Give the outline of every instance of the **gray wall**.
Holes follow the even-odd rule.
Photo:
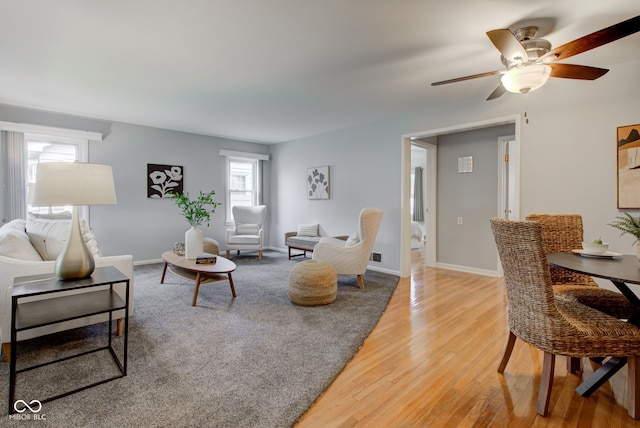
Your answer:
[[[173,202],[168,199],[147,199],[146,174],[147,163],[182,165],[184,169],[184,190],[195,196],[200,191],[216,190],[214,200],[225,203],[225,158],[218,155],[220,148],[268,155],[269,146],[265,145],[118,123],[114,123],[110,134],[103,142],[91,144],[89,158],[91,162],[110,164],[113,168],[119,204],[112,206],[91,207],[91,226],[104,253],[111,254],[129,253],[134,255],[136,261],[158,259],[163,251],[172,247],[174,242],[184,242],[184,233],[189,226]],[[204,233],[224,244],[225,221],[224,206],[219,206],[212,218],[210,226],[202,225]],[[266,176],[266,186],[268,190],[269,180]]]
[[[541,89],[526,95],[509,94],[490,102],[476,96],[464,100],[423,107],[396,117],[295,141],[269,146],[114,123],[105,142],[91,146],[90,161],[112,163],[117,176],[118,206],[92,208],[92,224],[102,248],[109,254],[134,254],[136,260],[157,259],[162,250],[182,238],[186,225],[169,201],[147,201],[144,189],[146,162],[181,163],[186,167],[187,191],[215,188],[222,198],[222,161],[217,155],[219,147],[271,154],[269,194],[270,246],[283,247],[283,234],[300,223],[319,222],[325,234],[345,234],[355,231],[358,212],[365,206],[379,207],[385,212],[374,250],[383,253],[383,262],[374,266],[396,271],[400,270],[401,136],[516,115],[523,116],[521,131],[521,213],[579,213],[583,215],[586,236],[602,236],[613,251],[635,254],[631,237],[622,237],[607,224],[619,213],[616,207],[616,127],[640,123],[640,87],[637,83],[640,72],[640,60],[612,65],[608,74],[593,82],[552,79]],[[307,167],[331,166],[331,200],[311,201],[306,199],[304,181]],[[488,243],[457,263],[468,266],[481,266],[480,252],[495,253],[494,245]],[[207,234],[222,240],[224,216],[220,210]],[[11,118],[5,109],[0,109],[0,120],[43,124],[37,116]],[[488,78],[487,93],[495,86]],[[425,91],[436,89],[425,86]]]
[[[273,153],[272,245],[282,246],[282,233],[303,222],[318,221],[332,234],[352,230],[355,216],[360,207],[368,205],[378,206],[385,211],[376,249],[383,252],[383,268],[399,271],[401,182],[400,167],[401,160],[400,137],[405,134],[422,133],[518,115],[522,118],[520,131],[521,147],[521,216],[531,213],[579,213],[583,215],[586,236],[600,236],[610,243],[612,251],[634,254],[633,239],[627,236],[622,237],[608,225],[619,212],[616,207],[616,127],[640,122],[640,85],[636,85],[640,72],[640,60],[612,65],[610,73],[595,81],[574,81],[566,79],[552,79],[541,89],[525,95],[507,94],[497,100],[489,102],[478,96],[453,102],[443,102],[388,119],[274,146]],[[306,201],[302,185],[306,167],[326,164],[333,165],[332,184],[335,197],[326,202]],[[488,266],[488,259],[498,260],[494,244],[485,242],[456,264],[466,266]],[[486,78],[487,94],[496,85]],[[487,218],[477,227],[489,229],[487,212]],[[439,242],[451,237],[438,235]]]
[[[189,226],[173,202],[168,199],[147,199],[146,174],[147,163],[183,165],[185,190],[193,195],[201,191],[216,190],[215,200],[224,203],[225,177],[225,159],[219,155],[219,149],[225,149],[264,154],[269,154],[269,145],[259,144],[120,123],[113,123],[0,106],[0,121],[17,122],[101,132],[105,134],[104,141],[89,143],[89,162],[112,164],[118,201],[118,205],[90,207],[90,224],[104,255],[133,254],[135,262],[159,259],[162,252],[172,247],[175,242],[184,242],[184,233]],[[210,227],[202,226],[205,236],[213,237],[222,244],[224,240],[225,223],[224,206],[220,206],[212,217]],[[267,164],[265,178],[265,199],[269,198],[269,169]]]
[[[284,248],[284,232],[296,230],[298,223],[320,223],[322,235],[348,235],[356,231],[358,226],[358,216],[362,208],[369,207],[381,208],[384,212],[381,225],[373,251],[382,253],[382,263],[371,263],[377,267],[397,270],[399,263],[398,236],[400,212],[399,203],[400,167],[399,159],[400,147],[400,135],[395,127],[388,127],[386,121],[309,138],[299,141],[274,145],[272,151],[271,245],[278,248]],[[307,200],[305,182],[307,167],[330,165],[330,200]]]
[[[496,271],[497,261],[494,252],[482,250],[493,245],[493,238],[488,226],[488,218],[497,215],[499,165],[498,160],[499,146],[498,137],[512,135],[516,132],[514,124],[438,136],[437,205],[437,236],[440,238],[437,243],[437,257],[438,263]],[[473,156],[473,173],[458,173],[458,157]],[[458,217],[462,217],[462,225],[457,224]]]

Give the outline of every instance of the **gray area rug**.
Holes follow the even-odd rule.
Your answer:
[[[38,415],[30,415],[28,409],[22,416],[40,417],[37,427],[194,427],[285,427],[293,425],[328,386],[360,347],[381,316],[397,284],[398,276],[371,271],[365,274],[365,290],[358,289],[356,277],[339,277],[337,300],[330,305],[314,307],[293,306],[288,297],[288,273],[300,259],[290,261],[281,253],[266,250],[260,263],[255,256],[233,258],[239,267],[233,274],[237,297],[232,299],[228,281],[204,284],[200,288],[197,307],[190,307],[194,284],[168,272],[164,284],[159,284],[163,264],[136,266],[134,277],[134,315],[130,320],[127,376],[44,404]],[[117,374],[117,368],[106,351],[23,373],[18,376],[17,398],[29,402]],[[106,323],[25,341],[18,347],[20,364],[29,364],[74,353],[89,346],[106,343]],[[0,426],[24,426],[25,420],[10,419],[6,414],[7,398],[0,403]],[[1,363],[0,395],[8,397],[9,363]],[[116,348],[122,350],[122,338],[115,338]]]

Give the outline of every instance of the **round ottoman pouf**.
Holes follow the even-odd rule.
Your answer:
[[[210,254],[219,255],[219,244],[216,240],[212,238],[204,237],[203,240],[203,251]]]
[[[289,296],[291,301],[295,304],[306,306],[312,306],[329,304],[336,299],[337,289],[337,275],[335,270],[332,265],[324,262],[313,260],[307,260],[297,264],[291,271],[289,275]]]

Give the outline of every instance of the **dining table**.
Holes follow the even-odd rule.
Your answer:
[[[636,256],[607,252],[601,255],[592,255],[578,251],[571,253],[554,253],[547,256],[548,263],[552,266],[595,277],[610,280],[613,284],[634,306],[638,307],[638,312],[640,315],[640,297],[630,288],[629,284],[640,284],[640,260]],[[623,357],[610,357],[588,378],[576,388],[576,392],[582,396],[589,396],[594,392],[626,364],[627,359]],[[640,318],[627,320],[640,328]]]

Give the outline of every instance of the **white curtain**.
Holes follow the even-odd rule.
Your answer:
[[[413,194],[414,196],[413,207],[412,220],[421,222],[424,221],[424,213],[423,190],[423,182],[422,175],[423,171],[422,167],[416,167],[414,171],[414,190]]]
[[[2,152],[2,165],[4,173],[4,203],[3,222],[8,222],[15,219],[21,218],[26,219],[27,191],[27,152],[23,133],[19,132],[1,131],[0,136],[0,140]]]

